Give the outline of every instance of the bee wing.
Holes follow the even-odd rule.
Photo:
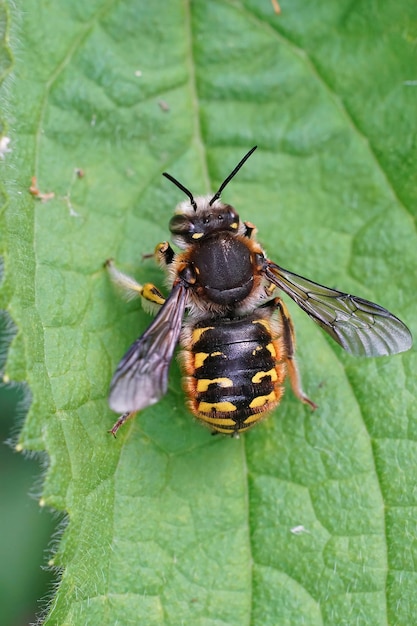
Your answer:
[[[169,367],[180,333],[187,300],[187,291],[183,285],[179,284],[172,289],[170,295],[147,330],[131,346],[121,360],[112,379],[110,387],[109,404],[111,409],[117,412],[135,412],[155,403],[166,393],[167,389]]]
[[[267,279],[284,291],[320,326],[338,343],[348,352],[355,355],[370,357],[394,354],[408,350],[412,344],[412,336],[408,328],[396,317],[387,310],[380,306],[367,300],[328,288],[284,269],[268,260],[265,272]]]

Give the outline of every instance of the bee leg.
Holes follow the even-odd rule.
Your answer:
[[[175,252],[167,241],[158,244],[155,248],[153,255],[159,265],[163,268],[172,263],[175,257]]]
[[[142,305],[147,312],[155,313],[164,303],[165,299],[162,293],[151,283],[147,283],[143,286],[133,278],[117,269],[112,259],[110,259],[105,262],[105,266],[109,274],[111,280],[124,294],[127,300],[130,300],[138,296],[142,297]]]
[[[302,402],[308,404],[314,411],[318,406],[306,396],[302,389],[300,376],[295,358],[295,334],[293,324],[286,306],[280,298],[275,298],[274,301],[275,307],[279,309],[282,322],[284,349],[285,347],[285,360],[287,367],[288,374],[293,392]]]
[[[244,222],[245,230],[244,236],[245,236],[250,239],[252,235],[256,229],[255,225],[253,223],[246,221]]]
[[[120,416],[113,426],[107,433],[111,433],[116,439],[116,434],[120,427],[129,419],[135,416],[137,412],[126,412]]]

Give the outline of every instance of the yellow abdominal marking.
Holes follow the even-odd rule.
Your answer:
[[[230,378],[223,377],[212,379],[199,379],[197,383],[197,392],[202,392],[207,391],[209,386],[212,384],[218,384],[222,387],[229,387],[233,386],[233,382]]]
[[[228,418],[214,417],[210,417],[204,416],[203,420],[208,423],[215,425],[224,426],[235,426],[235,424],[234,420]],[[226,431],[229,432],[229,429]]]
[[[263,319],[259,319],[251,321],[254,324],[260,324],[264,326],[270,334],[271,331],[270,326],[268,321]]]
[[[262,372],[258,372],[252,377],[251,381],[254,383],[258,383],[262,381],[265,377],[269,376],[271,379],[271,381],[277,380],[277,374],[275,368],[272,368],[272,369],[266,372],[260,371]]]
[[[194,363],[195,369],[199,369],[203,364],[206,358],[210,356],[208,353],[206,353],[200,352],[202,353],[197,353],[195,354]]]
[[[205,413],[209,413],[213,411],[226,412],[231,412],[236,411],[236,406],[229,402],[225,401],[225,402],[210,403],[206,402],[200,402],[198,406],[198,411]]]
[[[267,345],[266,348],[271,354],[274,357],[276,357],[276,351],[274,345],[271,343]]]
[[[248,425],[258,421],[262,418],[262,415],[259,413],[255,413],[244,420],[244,422],[245,426],[247,423]]]
[[[203,364],[205,360],[209,357],[221,356],[225,356],[222,352],[218,351],[217,352],[213,352],[209,354],[207,353],[200,352],[195,354],[194,361],[194,363],[195,369],[199,369]]]
[[[202,335],[208,330],[214,329],[214,327],[206,327],[202,328],[197,328],[193,330],[192,335],[192,340],[193,344],[197,343],[201,338]]]
[[[272,402],[276,400],[276,395],[274,391],[273,391],[268,395],[255,397],[249,405],[250,408],[258,408],[263,406],[269,402]],[[245,420],[246,422],[249,420]]]

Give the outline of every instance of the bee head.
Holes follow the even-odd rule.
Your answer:
[[[188,196],[189,201],[185,201],[178,205],[176,213],[170,221],[169,227],[175,243],[181,247],[195,242],[205,236],[212,233],[222,231],[238,232],[240,222],[238,214],[232,206],[225,204],[219,200],[222,191],[255,150],[256,145],[245,155],[234,169],[223,182],[216,193],[212,196],[201,196],[194,198],[191,192],[183,185],[168,173],[162,173]]]
[[[239,216],[233,207],[218,200],[210,206],[210,196],[206,197],[198,197],[195,199],[196,209],[190,210],[189,202],[185,201],[178,206],[176,214],[171,218],[169,226],[171,233],[173,234],[175,243],[181,246],[181,243],[190,244],[211,233],[222,231],[238,232],[239,226]]]

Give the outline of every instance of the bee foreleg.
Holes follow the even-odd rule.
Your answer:
[[[282,325],[282,334],[285,352],[285,361],[287,366],[287,370],[291,385],[294,395],[304,403],[308,404],[313,410],[317,409],[317,405],[305,395],[302,389],[300,376],[295,358],[295,333],[291,318],[287,308],[284,303],[280,298],[275,298],[274,301],[275,307],[279,309]]]
[[[142,298],[142,305],[147,312],[155,313],[164,303],[165,301],[164,295],[151,283],[147,283],[143,286],[133,278],[117,269],[112,259],[106,261],[105,266],[109,274],[111,280],[124,295],[128,301],[139,296]]]

